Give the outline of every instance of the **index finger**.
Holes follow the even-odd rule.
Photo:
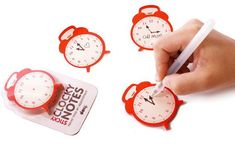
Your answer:
[[[155,43],[154,50],[156,64],[156,68],[158,75],[158,80],[161,80],[166,76],[169,65],[171,58],[175,58],[177,55],[178,51],[182,49],[182,36],[179,30],[168,34],[162,37]]]

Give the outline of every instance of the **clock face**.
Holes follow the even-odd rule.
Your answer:
[[[17,103],[24,107],[29,108],[35,108],[41,106],[47,102],[51,97],[53,93],[54,89],[54,83],[52,78],[47,74],[43,72],[39,72],[35,71],[36,72],[31,72],[25,75],[18,80],[15,87],[14,92],[15,98],[17,102]]]
[[[153,16],[149,16],[144,18],[137,23],[135,25],[132,32],[132,36],[137,45],[138,45],[144,48],[151,49],[152,49],[156,40],[157,39],[163,35],[168,33],[171,32],[171,28],[169,24],[164,20],[160,18]]]
[[[72,65],[78,67],[85,67],[93,64],[97,62],[97,60],[99,60],[102,55],[103,51],[103,45],[100,39],[93,35],[87,34],[83,34],[75,37],[70,40],[66,48],[65,56],[68,62]]]
[[[175,107],[175,100],[173,95],[170,91],[165,88],[162,92],[152,98],[151,94],[154,88],[154,86],[150,86],[152,87],[148,87],[140,91],[135,98],[134,103],[134,111],[137,117],[141,120],[147,123],[153,124],[158,123],[160,123],[166,120],[173,114]]]

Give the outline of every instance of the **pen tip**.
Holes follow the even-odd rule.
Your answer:
[[[164,88],[163,84],[161,83],[163,82],[158,82],[160,83],[157,83],[152,92],[151,96],[153,97],[159,94]]]

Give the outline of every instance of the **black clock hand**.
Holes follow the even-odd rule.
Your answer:
[[[146,28],[151,32],[149,33],[153,33],[150,29],[148,25],[146,25]]]
[[[151,101],[154,106],[155,104],[153,100],[152,96],[149,96],[149,98]]]
[[[149,99],[145,98],[144,97],[145,102],[149,102],[150,104],[155,105],[154,101],[153,100],[152,96],[149,96]]]
[[[151,33],[160,33],[160,31],[151,31],[151,30],[147,24],[146,27],[150,32]]]
[[[154,33],[160,33],[160,31],[153,31],[155,32],[151,32]]]
[[[80,50],[84,51],[85,50],[78,42],[77,44],[78,48],[75,48],[79,51]]]

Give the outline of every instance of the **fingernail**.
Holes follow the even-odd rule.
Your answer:
[[[156,82],[157,80],[159,83],[160,79],[160,78],[158,72],[158,70],[155,75]]]
[[[159,81],[160,79],[158,73],[156,73],[155,78],[156,81]]]

